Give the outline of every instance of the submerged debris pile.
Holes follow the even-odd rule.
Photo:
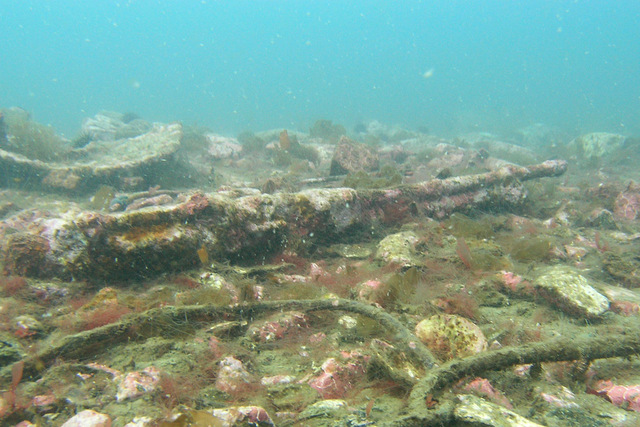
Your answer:
[[[63,142],[69,152],[52,160],[33,159],[11,150],[16,140],[9,127],[0,139],[3,176],[0,210],[0,380],[0,420],[7,425],[219,426],[262,425],[296,426],[357,425],[413,426],[470,423],[496,426],[529,425],[630,425],[640,424],[638,367],[640,295],[640,224],[636,215],[638,170],[627,158],[634,149],[633,139],[602,133],[586,135],[565,146],[564,160],[539,161],[545,153],[480,133],[449,140],[372,123],[353,134],[329,121],[318,121],[310,133],[276,130],[225,138],[207,129],[151,124],[132,114],[102,113],[86,121],[76,140]],[[56,196],[42,194],[58,169]]]
[[[68,213],[58,218],[34,211],[5,222],[0,231],[4,230],[3,261],[6,274],[47,278],[118,280],[135,279],[195,267],[200,263],[197,251],[201,248],[216,259],[253,259],[260,255],[265,257],[303,241],[305,246],[320,242],[336,242],[347,236],[352,239],[390,222],[397,224],[426,217],[442,218],[456,211],[467,211],[488,206],[495,209],[518,205],[526,198],[526,191],[520,181],[562,174],[566,169],[566,162],[549,161],[542,164],[529,167],[504,166],[494,172],[431,181],[384,190],[355,190],[343,188],[308,190],[297,193],[258,194],[235,197],[219,194],[183,196],[173,203],[120,214],[106,214],[91,212]]]

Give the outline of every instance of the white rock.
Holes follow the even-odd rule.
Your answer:
[[[547,270],[535,279],[534,284],[536,291],[551,303],[559,308],[568,314],[579,317],[593,318],[597,318],[603,315],[609,308],[609,299],[600,293],[590,285],[588,279],[569,268],[560,266],[556,266]]]
[[[111,419],[108,415],[104,414],[91,410],[84,410],[68,420],[61,427],[111,427]]]

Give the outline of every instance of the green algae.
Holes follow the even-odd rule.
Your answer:
[[[389,165],[386,165],[381,168],[379,172],[370,174],[364,171],[360,171],[350,174],[348,174],[343,183],[344,186],[356,189],[376,189],[391,188],[402,184],[403,180],[402,174],[394,167]]]
[[[552,240],[544,236],[536,237],[523,238],[515,242],[510,252],[510,257],[517,261],[527,263],[530,262],[540,262],[548,260],[551,256]]]
[[[52,127],[43,125],[32,120],[29,114],[24,110],[12,108],[10,109],[2,110],[7,133],[12,136],[8,139],[6,148],[13,152],[21,154],[30,159],[34,159],[46,161],[50,161],[59,159],[69,152],[69,147],[62,138],[57,135]]]
[[[603,255],[603,267],[607,273],[627,287],[636,287],[640,286],[640,257],[637,252],[632,250],[619,253],[608,251]]]
[[[496,220],[489,217],[485,217],[478,219],[473,219],[461,213],[454,213],[448,219],[444,221],[445,226],[450,229],[455,236],[472,237],[478,239],[487,239],[493,237],[495,233],[494,229]]]

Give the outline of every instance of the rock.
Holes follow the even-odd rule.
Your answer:
[[[370,257],[372,253],[371,248],[358,244],[348,245],[350,244],[335,244],[326,249],[329,255],[334,255],[342,258],[353,259],[366,259]]]
[[[182,126],[177,123],[164,125],[156,124],[147,132],[139,136],[117,139],[94,140],[85,146],[71,151],[69,159],[62,162],[46,162],[27,158],[19,154],[0,149],[0,169],[5,170],[7,176],[3,178],[9,183],[15,180],[28,181],[30,185],[62,191],[94,191],[101,185],[109,185],[122,182],[126,177],[143,176],[147,187],[160,183],[185,182],[191,172],[190,167],[177,159],[176,152],[180,145]]]
[[[212,415],[221,421],[221,426],[227,427],[244,425],[253,426],[273,426],[275,425],[267,412],[264,408],[257,406],[241,406],[237,407],[228,407],[211,410]],[[201,425],[199,424],[187,424],[190,425]],[[211,424],[202,424],[206,426]]]
[[[8,236],[4,246],[6,251],[11,254],[11,258],[4,266],[4,272],[9,275],[24,276],[31,276],[41,272],[47,253],[50,249],[49,243],[45,237],[29,233],[16,233]]]
[[[140,371],[129,372],[122,377],[118,377],[118,390],[116,395],[116,399],[119,403],[121,401],[135,399],[140,397],[155,390],[160,380],[160,372],[157,368],[150,366]]]
[[[435,356],[444,361],[459,357],[464,357],[487,350],[487,340],[479,327],[469,320],[460,316],[445,314],[439,314],[423,320],[416,325],[415,332],[417,337],[433,352]]]
[[[589,393],[601,396],[608,400],[615,405],[631,411],[640,412],[640,384],[628,385],[616,385],[610,380],[599,380],[587,390]]]
[[[208,155],[215,159],[237,158],[243,149],[242,145],[236,138],[226,137],[211,133],[207,133],[204,135],[209,145],[207,149]]]
[[[612,230],[618,230],[619,228],[615,221],[614,216],[612,212],[606,209],[597,209],[592,211],[588,218],[587,217],[586,225],[592,227],[603,229]],[[640,198],[638,198],[638,202],[640,202]]]
[[[21,338],[35,335],[44,331],[45,329],[41,322],[36,319],[30,315],[21,315],[13,318],[14,335]]]
[[[456,395],[457,398],[460,403],[454,408],[454,416],[458,421],[479,426],[506,427],[542,427],[542,425],[533,422],[501,406],[472,395]]]
[[[232,356],[227,356],[219,362],[219,368],[215,384],[217,389],[230,394],[241,394],[251,385],[252,381],[251,375],[249,373],[245,368],[242,362]]]
[[[618,253],[611,251],[604,252],[603,261],[604,270],[626,287],[636,287],[640,286],[640,260],[634,251],[629,251]]]
[[[366,364],[370,356],[365,356],[357,352],[342,352],[342,360],[331,358],[327,359],[322,365],[322,372],[307,383],[321,395],[323,399],[339,399],[344,397],[346,393],[354,387],[357,382],[366,372]]]
[[[417,235],[411,231],[406,231],[389,235],[380,241],[376,254],[376,258],[380,259],[387,263],[394,263],[405,267],[409,266],[413,266],[417,264],[415,246],[418,241]]]
[[[611,154],[621,148],[626,140],[625,136],[621,135],[601,132],[596,132],[580,136],[569,143],[569,146],[575,149],[580,157],[587,160],[596,160]]]
[[[609,299],[597,291],[590,285],[588,280],[583,276],[572,270],[561,266],[554,266],[538,276],[533,283],[535,290],[548,301],[570,315],[592,319],[601,317],[609,308]]]
[[[541,401],[552,408],[580,408],[580,405],[576,401],[575,395],[569,388],[558,384],[549,383],[545,384],[545,391],[541,391],[539,394]]]
[[[634,220],[638,217],[638,213],[640,210],[640,185],[636,184],[632,182],[625,191],[618,194],[614,202],[614,213],[616,217],[627,220]]]
[[[124,121],[122,119],[123,114],[109,111],[103,111],[92,117],[84,119],[82,123],[80,133],[90,135],[92,141],[112,141],[116,139],[115,136],[119,128],[125,125]]]
[[[325,399],[306,407],[299,415],[297,420],[301,421],[328,417],[337,418],[340,413],[345,415],[349,412],[347,403],[345,400],[337,399]]]
[[[356,142],[344,136],[340,140],[340,141],[335,151],[331,162],[330,171],[330,175],[343,175],[349,173],[354,173],[360,171],[370,172],[379,169],[379,163],[378,154],[370,147],[364,144]]]
[[[304,329],[308,328],[308,318],[303,312],[288,312],[286,313],[278,313],[253,325],[248,329],[247,334],[252,340],[264,343],[282,339],[286,337],[300,332],[300,329]]]
[[[84,410],[65,422],[61,427],[111,427],[111,419],[108,415],[97,412],[93,410]]]
[[[494,403],[502,406],[508,409],[513,409],[513,406],[503,393],[495,389],[488,379],[477,377],[464,386],[464,391],[471,392],[489,400]]]

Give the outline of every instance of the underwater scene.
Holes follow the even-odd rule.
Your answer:
[[[0,425],[25,427],[380,426],[640,426],[640,221],[640,3],[631,1],[256,1],[0,1]]]

